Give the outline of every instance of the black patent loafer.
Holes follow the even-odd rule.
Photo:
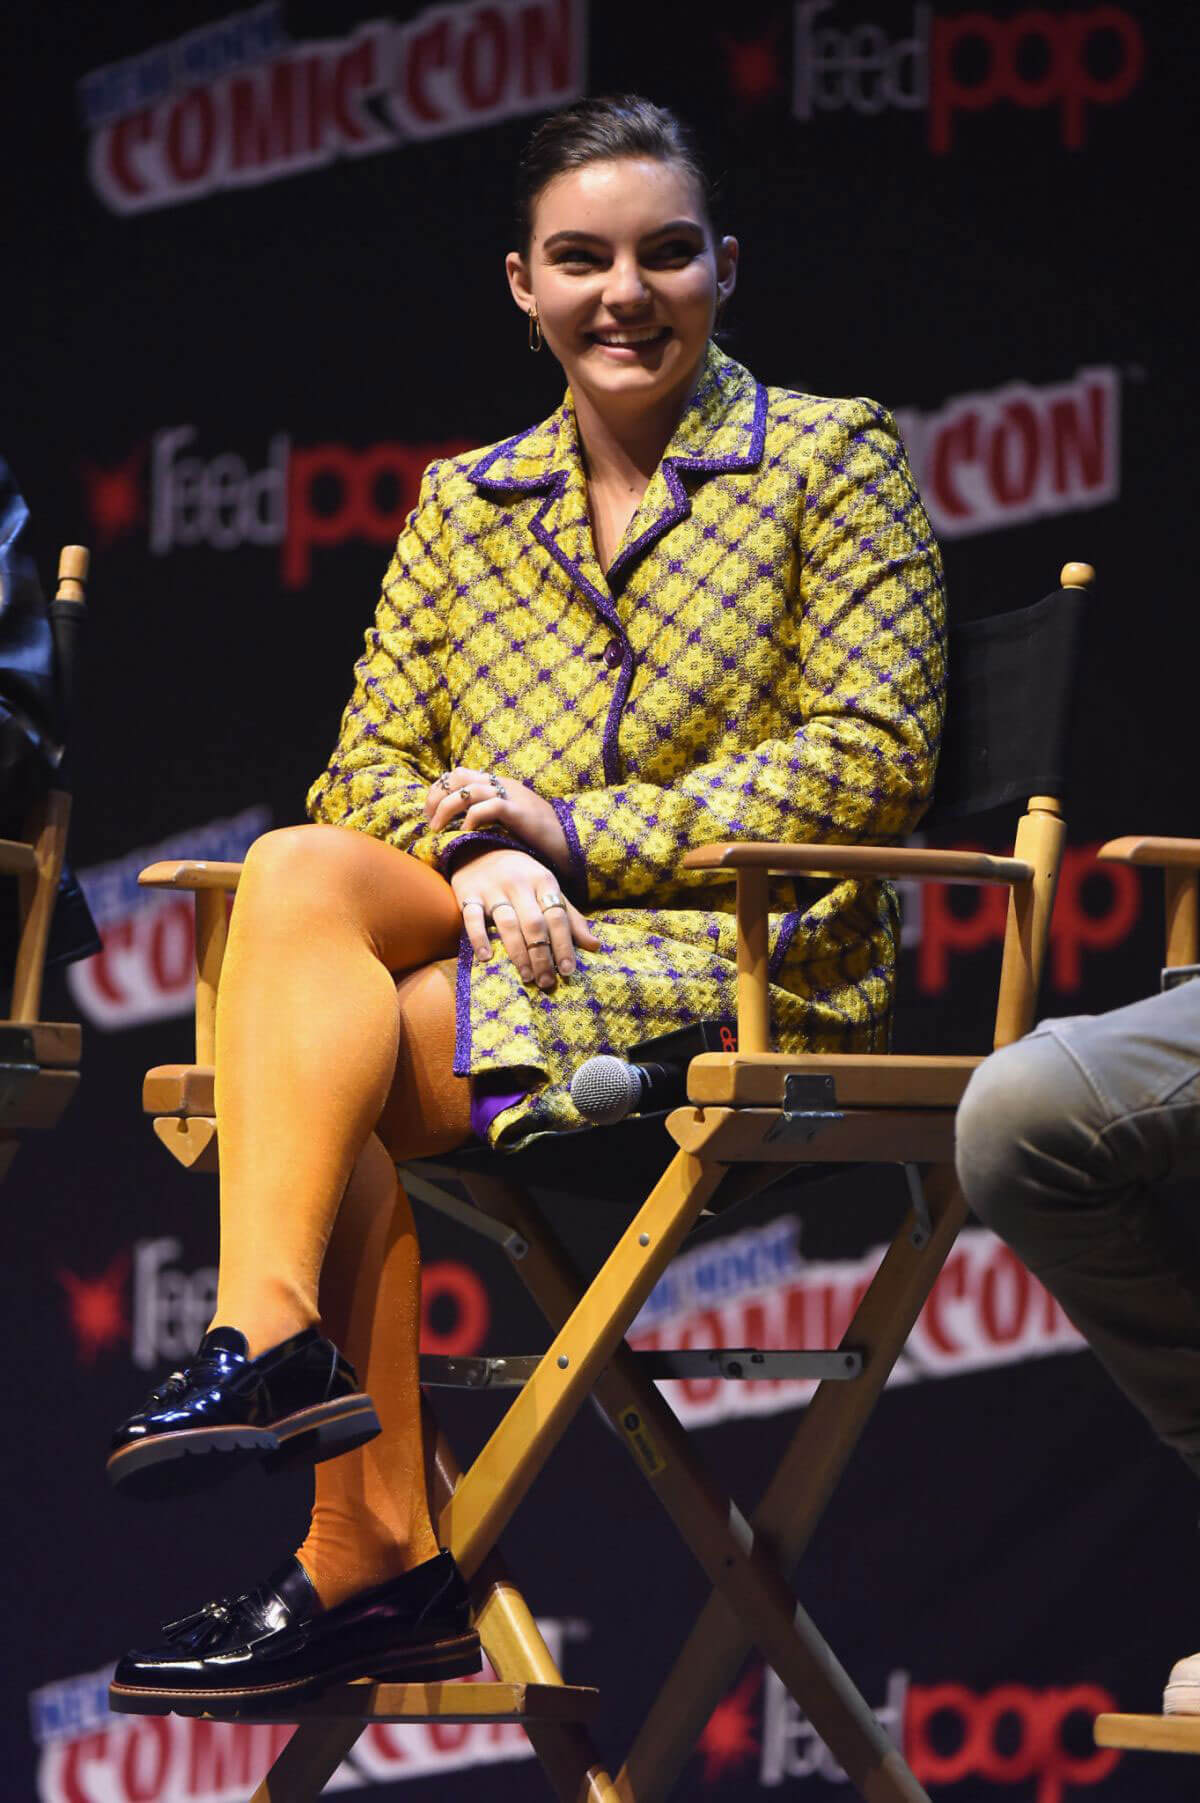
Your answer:
[[[360,1389],[353,1368],[315,1328],[309,1328],[250,1359],[244,1335],[223,1325],[205,1335],[193,1360],[153,1391],[141,1410],[117,1429],[106,1465],[110,1481],[129,1493],[146,1496],[191,1493],[223,1478],[250,1459],[263,1459],[269,1468],[320,1461],[354,1449],[380,1432],[372,1400]]]
[[[467,1591],[451,1553],[445,1551],[401,1576],[325,1611],[303,1567],[293,1557],[265,1583],[243,1596],[221,1601],[164,1628],[160,1646],[126,1655],[117,1666],[109,1693],[110,1708],[117,1713],[288,1717],[288,1709],[333,1685],[358,1679],[423,1683],[468,1675],[481,1669],[480,1642],[470,1623]]]

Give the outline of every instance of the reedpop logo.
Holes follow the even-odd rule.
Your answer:
[[[975,9],[952,16],[937,16],[929,3],[914,6],[910,33],[893,39],[878,22],[834,25],[828,17],[836,0],[799,0],[794,17],[793,115],[803,121],[844,110],[865,117],[893,110],[927,112],[929,150],[942,155],[952,150],[959,116],[1005,103],[1024,110],[1056,109],[1062,147],[1076,151],[1085,145],[1089,111],[1123,101],[1141,81],[1146,47],[1139,22],[1127,9],[1108,4],[1055,14],[1044,8],[1024,9],[1002,19]]]
[[[431,460],[471,448],[461,439],[416,445],[385,441],[358,450],[336,442],[297,448],[283,431],[269,438],[265,462],[257,468],[238,452],[196,453],[197,428],[182,424],[157,430],[148,444],[111,466],[83,466],[87,510],[102,545],[147,527],[147,549],[156,557],[199,546],[226,553],[244,546],[280,547],[282,585],[289,590],[303,588],[311,578],[313,551],[357,539],[391,548],[417,498],[421,476]]]

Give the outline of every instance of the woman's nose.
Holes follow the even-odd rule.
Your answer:
[[[606,304],[618,307],[630,307],[644,303],[649,293],[638,264],[635,259],[615,261],[611,267],[608,280],[605,285],[603,299]]]

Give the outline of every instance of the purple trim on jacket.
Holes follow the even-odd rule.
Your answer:
[[[567,842],[569,855],[568,880],[564,885],[581,911],[586,911],[589,887],[586,860],[573,818],[569,803],[560,798],[551,798],[551,804],[562,827]]]
[[[788,913],[781,922],[778,939],[768,965],[768,981],[772,981],[778,976],[802,918],[802,911],[797,909]]]
[[[471,1028],[470,987],[471,972],[475,954],[465,930],[460,935],[455,999],[456,1015],[455,1049],[452,1070],[455,1076],[468,1076],[470,1072]]]
[[[479,849],[485,847],[526,851],[532,856],[539,855],[513,835],[499,829],[491,830],[483,829],[462,834],[453,840],[439,855],[437,862],[439,872],[446,877],[451,876],[463,860],[459,853],[463,848],[472,847]]]

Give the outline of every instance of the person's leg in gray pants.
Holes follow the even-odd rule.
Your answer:
[[[1111,1375],[1159,1434],[1200,1477],[1200,1248],[1164,1205],[1159,1191],[1168,1180],[1200,1177],[1200,981],[1195,981],[1106,1015],[1046,1021],[1025,1039],[990,1056],[971,1079],[959,1111],[956,1128],[958,1174],[972,1211],[1005,1241],[1060,1302]],[[1173,1671],[1166,1707],[1200,1713],[1200,1656]]]

